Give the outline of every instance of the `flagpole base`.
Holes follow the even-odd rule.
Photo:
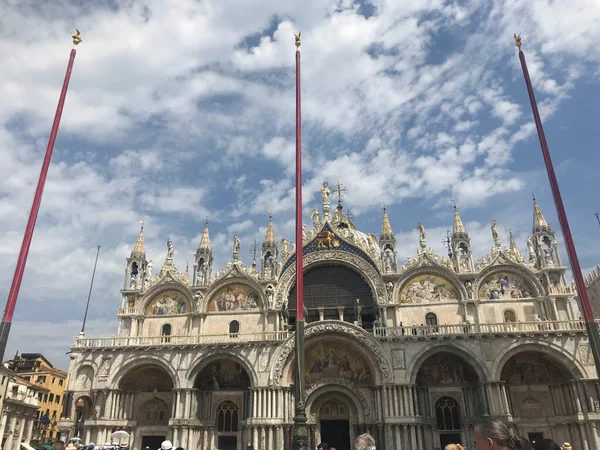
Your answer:
[[[292,450],[310,450],[309,443],[309,427],[306,423],[306,416],[304,415],[303,419],[304,423],[301,422],[302,418],[297,416],[293,418],[295,423],[292,432]]]

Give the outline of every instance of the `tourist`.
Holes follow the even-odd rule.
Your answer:
[[[516,450],[533,450],[533,448],[531,444],[526,438],[522,437],[517,437],[518,443],[515,447]]]
[[[522,450],[523,448],[522,438],[516,436],[512,436],[510,430],[507,425],[500,421],[491,421],[478,424],[475,428],[475,450]]]
[[[329,450],[329,445],[326,443],[322,442],[317,446],[317,450]]]
[[[160,450],[172,450],[173,448],[173,446],[171,442],[172,441],[166,440],[161,443],[161,446]]]
[[[65,443],[61,441],[57,441],[52,444],[52,450],[65,450],[66,448]]]
[[[374,438],[368,433],[364,433],[356,438],[354,442],[354,450],[376,450],[376,444]]]
[[[449,444],[445,446],[444,450],[464,450],[464,449],[461,444]]]
[[[561,448],[554,440],[550,439],[544,439],[537,443],[536,444],[536,450],[562,450]]]

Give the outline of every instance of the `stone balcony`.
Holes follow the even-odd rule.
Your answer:
[[[518,336],[553,335],[586,333],[585,324],[577,320],[568,320],[566,321],[517,322],[470,324],[413,326],[397,327],[374,327],[373,332],[374,336],[382,340],[406,340],[455,339],[459,337],[467,338],[471,336]],[[600,321],[596,320],[597,326]]]
[[[122,308],[119,308],[118,310],[118,314],[119,316],[124,315],[135,315],[136,313],[136,308],[134,307],[126,307]]]
[[[272,331],[268,332],[248,333],[236,333],[205,335],[157,336],[123,336],[92,338],[77,338],[72,349],[87,349],[133,347],[173,347],[196,346],[214,346],[247,345],[261,343],[272,343],[281,342],[289,337],[288,331]]]

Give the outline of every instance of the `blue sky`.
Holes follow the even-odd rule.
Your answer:
[[[271,209],[277,238],[293,237],[294,197],[294,31],[302,30],[304,181],[305,216],[321,202],[317,191],[325,179],[334,185],[339,175],[349,190],[343,204],[351,209],[361,230],[378,234],[381,226],[381,202],[385,202],[398,240],[400,264],[418,248],[416,224],[423,221],[428,233],[428,245],[443,254],[441,241],[452,220],[451,199],[455,198],[472,239],[476,258],[487,254],[492,243],[489,222],[497,219],[506,243],[509,225],[522,248],[531,229],[533,191],[551,225],[559,230],[512,33],[522,32],[524,48],[582,266],[588,269],[600,262],[596,172],[600,158],[596,147],[600,68],[600,4],[593,0],[526,1],[364,0],[251,1],[129,1],[125,7],[113,2],[25,2],[9,0],[0,16],[0,55],[6,67],[0,74],[0,295],[5,299],[10,284],[68,58],[71,32],[77,26],[85,39],[79,49],[7,352],[39,350],[61,367],[67,368],[66,352],[80,328],[97,244],[102,246],[86,335],[111,335],[115,329],[125,262],[144,219],[148,257],[158,268],[164,259],[166,238],[173,239],[179,269],[191,262],[208,215],[217,270],[231,258],[233,234],[241,238],[243,259],[249,264],[251,243],[262,241]]]

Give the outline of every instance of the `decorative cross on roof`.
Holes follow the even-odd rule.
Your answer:
[[[338,199],[338,205],[341,205],[341,199],[343,198],[343,194],[347,192],[348,191],[346,187],[345,186],[341,184],[341,177],[338,177],[337,185],[336,187]]]

